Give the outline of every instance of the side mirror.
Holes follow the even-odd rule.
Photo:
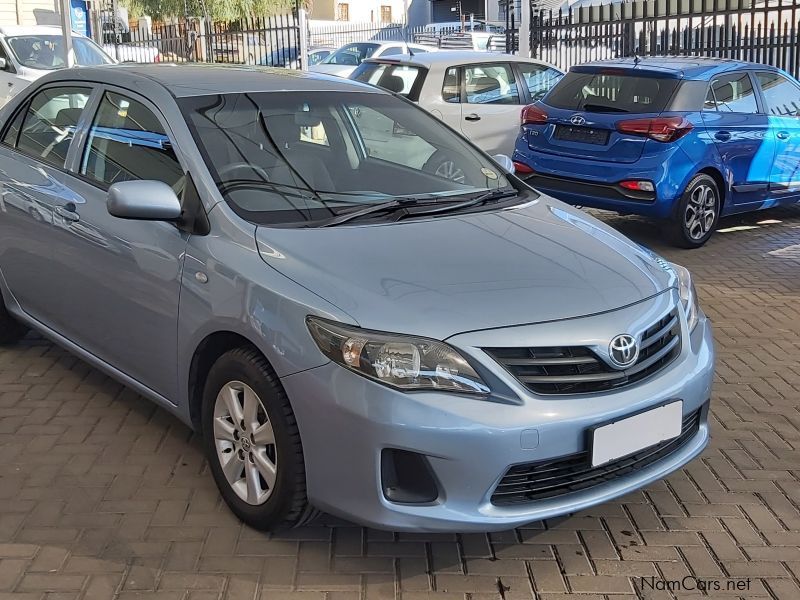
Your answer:
[[[8,64],[6,58],[0,58],[0,71],[4,71],[7,70]]]
[[[515,172],[515,168],[512,159],[506,155],[502,154],[497,154],[492,157],[505,171],[512,174]]]
[[[162,221],[169,221],[178,219],[182,213],[182,209],[180,201],[171,187],[161,181],[147,180],[133,180],[113,184],[109,189],[107,199],[107,210],[111,215],[119,218],[128,219]]]

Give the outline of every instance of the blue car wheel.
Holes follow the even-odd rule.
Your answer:
[[[711,176],[702,173],[697,175],[691,180],[676,206],[668,231],[671,241],[678,246],[685,248],[696,248],[704,245],[716,229],[721,209],[720,193],[716,182]]]

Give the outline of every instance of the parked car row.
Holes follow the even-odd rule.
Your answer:
[[[513,175],[509,156],[492,158],[441,120],[396,94],[358,81],[255,67],[150,64],[53,70],[0,109],[0,343],[12,343],[31,327],[164,408],[198,431],[211,472],[230,510],[254,528],[274,530],[300,525],[320,510],[378,528],[414,531],[495,531],[577,511],[635,491],[685,465],[707,446],[714,353],[711,326],[700,308],[690,273],[642,247],[585,213],[535,190]],[[451,79],[433,63],[422,85],[446,86],[455,100],[509,98],[513,78],[519,100],[532,100],[524,70],[543,66],[523,62],[459,67]],[[438,156],[448,156],[461,175],[440,170]]]

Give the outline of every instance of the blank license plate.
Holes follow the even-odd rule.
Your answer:
[[[566,141],[570,141],[600,145],[606,145],[610,133],[606,130],[600,129],[594,129],[585,127],[558,125],[556,127],[554,137],[559,140]]]
[[[592,440],[592,466],[595,467],[626,456],[659,443],[676,437],[681,434],[682,422],[682,401],[677,401],[594,429]]]

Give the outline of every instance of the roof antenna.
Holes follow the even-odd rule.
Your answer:
[[[404,41],[406,48],[407,53],[410,57],[414,56],[413,52],[409,45],[408,40],[408,0],[404,0],[403,4],[404,6],[404,20],[403,35]]]

